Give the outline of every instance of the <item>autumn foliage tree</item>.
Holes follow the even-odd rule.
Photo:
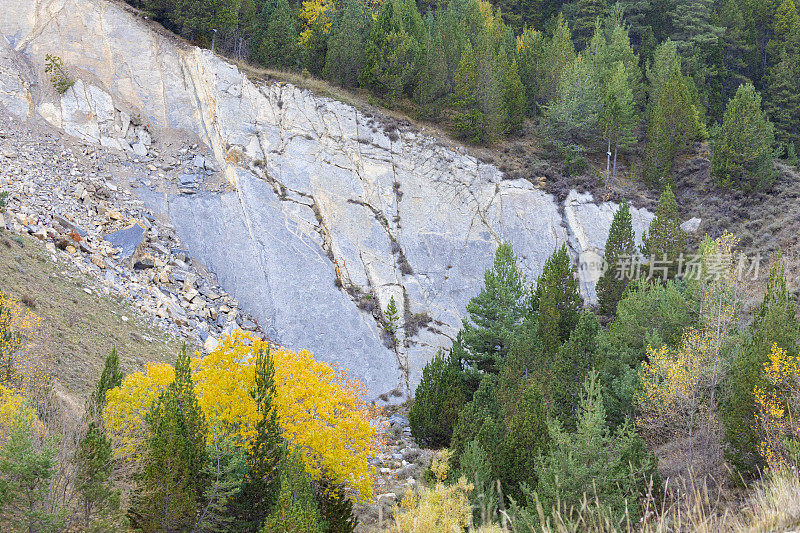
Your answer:
[[[285,440],[302,456],[309,474],[315,480],[325,475],[335,483],[341,483],[356,492],[360,499],[369,499],[372,493],[371,470],[368,459],[374,452],[376,432],[369,422],[371,414],[363,398],[363,385],[327,364],[316,360],[309,351],[294,352],[281,348],[271,348],[275,371],[275,403],[278,422]],[[250,393],[255,388],[256,358],[258,351],[267,349],[266,343],[241,332],[236,332],[205,357],[193,359],[191,376],[198,396],[198,403],[208,422],[208,440],[220,435],[230,435],[242,446],[251,446],[257,434],[257,424],[260,419],[257,402]],[[148,407],[174,380],[175,372],[171,365],[147,364],[144,372],[127,375],[121,386],[109,392],[104,418],[118,457],[134,460],[147,434],[145,420]]]
[[[765,464],[772,470],[777,470],[796,467],[800,458],[800,424],[797,417],[800,412],[800,369],[797,358],[789,354],[775,343],[763,368],[763,384],[754,385],[753,394],[757,408],[755,415],[755,425],[761,438],[758,447],[758,451]]]

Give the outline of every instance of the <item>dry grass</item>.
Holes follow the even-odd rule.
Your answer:
[[[582,531],[590,531],[598,533],[714,533],[726,531],[749,533],[772,531],[792,531],[800,527],[800,482],[795,472],[783,472],[756,485],[747,498],[740,502],[725,502],[711,495],[719,492],[710,488],[707,483],[699,484],[688,482],[682,483],[680,500],[675,502],[663,502],[648,509],[644,523],[633,523],[626,517],[619,521],[613,520],[598,501],[585,499],[580,509],[556,509],[549,517],[539,508],[540,517],[546,525],[541,528],[542,533],[576,533]]]
[[[24,303],[41,318],[38,330],[33,333],[29,350],[42,359],[57,379],[56,388],[68,404],[81,405],[100,374],[106,355],[116,345],[124,372],[138,371],[146,361],[173,362],[182,342],[159,329],[128,303],[118,298],[101,296],[92,288],[89,295],[83,288],[95,287],[96,281],[81,273],[68,262],[53,263],[44,247],[28,238],[20,239],[0,230],[0,288]]]

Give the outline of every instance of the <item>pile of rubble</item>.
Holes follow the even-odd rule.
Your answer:
[[[5,212],[0,212],[0,226],[19,234],[30,234],[45,245],[54,259],[58,256],[67,256],[84,272],[95,275],[99,291],[124,297],[170,332],[198,341],[208,350],[213,349],[222,336],[238,328],[263,336],[254,318],[241,311],[237,301],[225,293],[211,274],[183,248],[170,223],[155,217],[133,190],[153,195],[192,194],[214,181],[215,168],[197,150],[197,145],[181,148],[170,154],[160,154],[152,148],[146,157],[82,143],[36,124],[18,122],[8,116],[0,118],[0,192],[7,193]]]
[[[376,421],[381,444],[378,453],[370,461],[376,472],[374,487],[374,502],[359,509],[360,524],[364,530],[382,529],[390,524],[395,506],[399,505],[406,491],[415,489],[431,461],[434,451],[420,448],[412,436],[408,418],[396,412],[388,417]]]

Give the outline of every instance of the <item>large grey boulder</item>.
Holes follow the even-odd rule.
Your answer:
[[[120,258],[127,259],[133,256],[143,241],[145,230],[141,225],[135,223],[103,237],[105,241],[109,242],[114,247],[120,249]]]

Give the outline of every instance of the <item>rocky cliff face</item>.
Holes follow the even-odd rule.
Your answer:
[[[207,266],[273,340],[294,349],[304,348],[359,375],[374,396],[417,383],[423,366],[439,347],[447,348],[459,328],[469,298],[477,292],[498,242],[510,241],[529,279],[537,277],[547,256],[566,241],[578,265],[583,296],[592,301],[598,265],[616,205],[608,203],[596,205],[588,195],[571,194],[563,206],[525,180],[506,180],[498,169],[410,128],[399,128],[355,108],[284,83],[253,83],[238,69],[207,51],[185,45],[157,31],[125,7],[103,0],[0,0],[0,103],[11,113],[34,120],[42,119],[83,140],[122,151],[144,161],[157,158],[170,147],[201,143],[214,155],[196,162],[197,173],[167,172],[139,193],[153,211],[167,214],[192,256]],[[43,67],[47,53],[60,56],[77,83],[60,96],[52,88]],[[400,315],[399,343],[394,349],[383,332],[384,311],[393,297]],[[653,216],[635,209],[631,211],[638,239]],[[219,172],[217,181],[205,168]]]

